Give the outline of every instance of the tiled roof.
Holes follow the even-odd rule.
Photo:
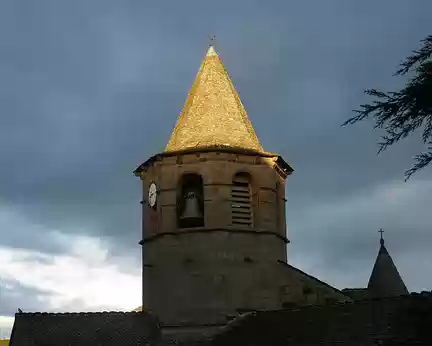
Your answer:
[[[12,332],[10,345],[15,346],[68,346],[72,345],[83,346],[93,346],[102,345],[106,346],[131,345],[155,345],[160,340],[160,331],[157,319],[148,313],[126,312],[98,312],[94,313],[16,313],[15,320]]]
[[[320,284],[335,292],[336,293],[340,294],[341,298],[341,300],[348,301],[346,302],[351,301],[350,297],[344,295],[344,292],[334,287],[303,271],[297,268],[292,266],[286,262],[278,260],[278,263],[283,264],[287,269],[291,270]]]
[[[368,289],[366,288],[344,288],[346,289],[342,289],[342,293],[357,301],[358,300],[362,300],[370,298],[369,295]]]
[[[161,337],[160,328],[156,319],[148,313],[120,312],[51,314],[43,313],[20,313],[16,315],[11,341],[11,345],[25,346],[102,345],[146,345],[169,346],[173,345],[196,346],[240,346],[244,345],[265,346],[271,345],[292,346],[340,345],[350,346],[432,345],[432,296],[430,291],[420,294],[377,299],[371,299],[353,303],[339,303],[330,305],[308,306],[287,310],[253,312],[245,315],[220,330],[217,334],[210,338],[205,333],[181,334]]]
[[[248,345],[261,346],[274,345],[289,346],[342,345],[350,346],[395,345],[432,345],[432,296],[411,296],[405,296],[368,300],[352,303],[339,303],[331,305],[310,306],[297,308],[292,310],[257,312],[246,317],[239,323],[232,323],[213,339],[212,346],[239,346]]]

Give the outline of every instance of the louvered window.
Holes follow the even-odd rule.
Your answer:
[[[250,180],[248,175],[244,174],[237,174],[234,179],[231,191],[231,200],[232,222],[232,226],[252,227],[252,216],[251,195]]]

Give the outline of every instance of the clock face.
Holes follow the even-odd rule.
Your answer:
[[[151,183],[149,187],[148,194],[148,199],[150,207],[154,207],[156,203],[157,195],[157,188],[155,183]]]

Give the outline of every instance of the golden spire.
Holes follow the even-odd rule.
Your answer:
[[[264,152],[249,119],[245,109],[232,83],[230,78],[213,46],[210,46],[185,103],[184,107],[165,150],[167,152],[178,151],[190,149],[213,148],[237,148]]]

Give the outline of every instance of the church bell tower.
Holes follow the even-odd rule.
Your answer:
[[[286,249],[287,239],[285,217],[285,180],[294,170],[278,155],[264,151],[248,117],[245,109],[217,53],[211,46],[205,57],[168,144],[163,152],[150,158],[139,166],[134,172],[143,182],[143,228],[141,241],[143,258],[143,308],[157,315],[165,326],[224,324],[230,316],[246,310],[281,308],[275,283],[278,279],[280,262],[286,262]]]

